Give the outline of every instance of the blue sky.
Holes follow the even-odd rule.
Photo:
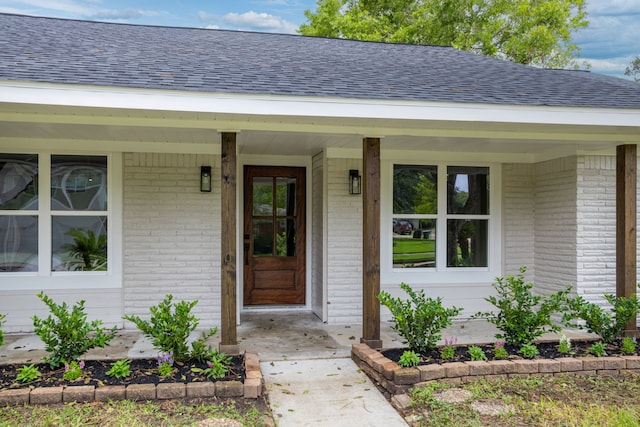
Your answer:
[[[156,25],[211,28],[287,33],[294,33],[300,24],[305,22],[304,10],[316,10],[316,0],[237,0],[233,1],[201,0],[167,1],[162,0],[0,0],[0,12],[67,18]],[[626,66],[640,53],[640,0],[587,0],[590,25],[574,35],[574,40],[581,49],[580,60],[591,63],[591,71],[622,77]]]

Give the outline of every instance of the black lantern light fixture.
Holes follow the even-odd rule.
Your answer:
[[[352,195],[357,195],[361,194],[361,177],[358,170],[349,170],[349,193]]]
[[[203,192],[211,192],[211,166],[201,166],[200,187],[200,191]]]

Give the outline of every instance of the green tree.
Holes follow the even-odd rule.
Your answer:
[[[460,49],[502,58],[520,63],[548,67],[578,66],[575,60],[580,48],[571,42],[571,33],[588,25],[585,0],[318,0],[316,12],[306,10],[307,23],[301,25],[298,31],[303,35],[398,43],[450,46]]]
[[[638,56],[633,60],[631,61],[630,65],[626,67],[625,71],[625,75],[630,76],[632,76],[636,82],[640,82],[640,56]]]

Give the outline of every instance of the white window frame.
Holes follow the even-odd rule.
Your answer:
[[[396,158],[381,161],[381,279],[382,283],[436,284],[440,285],[452,283],[483,283],[490,282],[501,275],[502,257],[501,194],[501,165],[495,163],[446,160],[435,160],[408,158]],[[393,268],[393,234],[391,225],[393,218],[400,215],[393,215],[393,169],[397,165],[437,166],[438,213],[436,215],[436,268]],[[489,202],[490,210],[489,215],[458,215],[448,214],[446,210],[447,186],[447,166],[489,167]],[[465,219],[488,219],[488,260],[487,267],[446,267],[447,239],[441,237],[446,235],[447,220],[456,218]],[[432,215],[412,214],[401,214],[404,219],[432,217]]]
[[[38,272],[14,272],[0,273],[0,290],[30,290],[122,288],[122,154],[107,152],[70,152],[62,150],[21,150],[3,150],[3,152],[19,154],[38,154],[38,210],[26,210],[2,211],[8,215],[38,215]],[[104,211],[51,211],[51,155],[103,156],[107,157],[107,258],[108,262],[106,271],[51,271],[52,216],[67,216],[104,216]]]

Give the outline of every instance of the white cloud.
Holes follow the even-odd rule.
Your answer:
[[[259,13],[252,11],[241,13],[231,13],[221,16],[203,11],[199,11],[198,16],[201,22],[211,22],[206,28],[221,28],[237,30],[286,33],[295,33],[298,26],[280,17],[265,13]]]
[[[22,6],[32,7],[55,11],[73,15],[84,15],[92,13],[95,9],[93,7],[85,5],[84,2],[80,2],[72,0],[22,0],[17,2],[13,0],[7,3],[13,3]]]

